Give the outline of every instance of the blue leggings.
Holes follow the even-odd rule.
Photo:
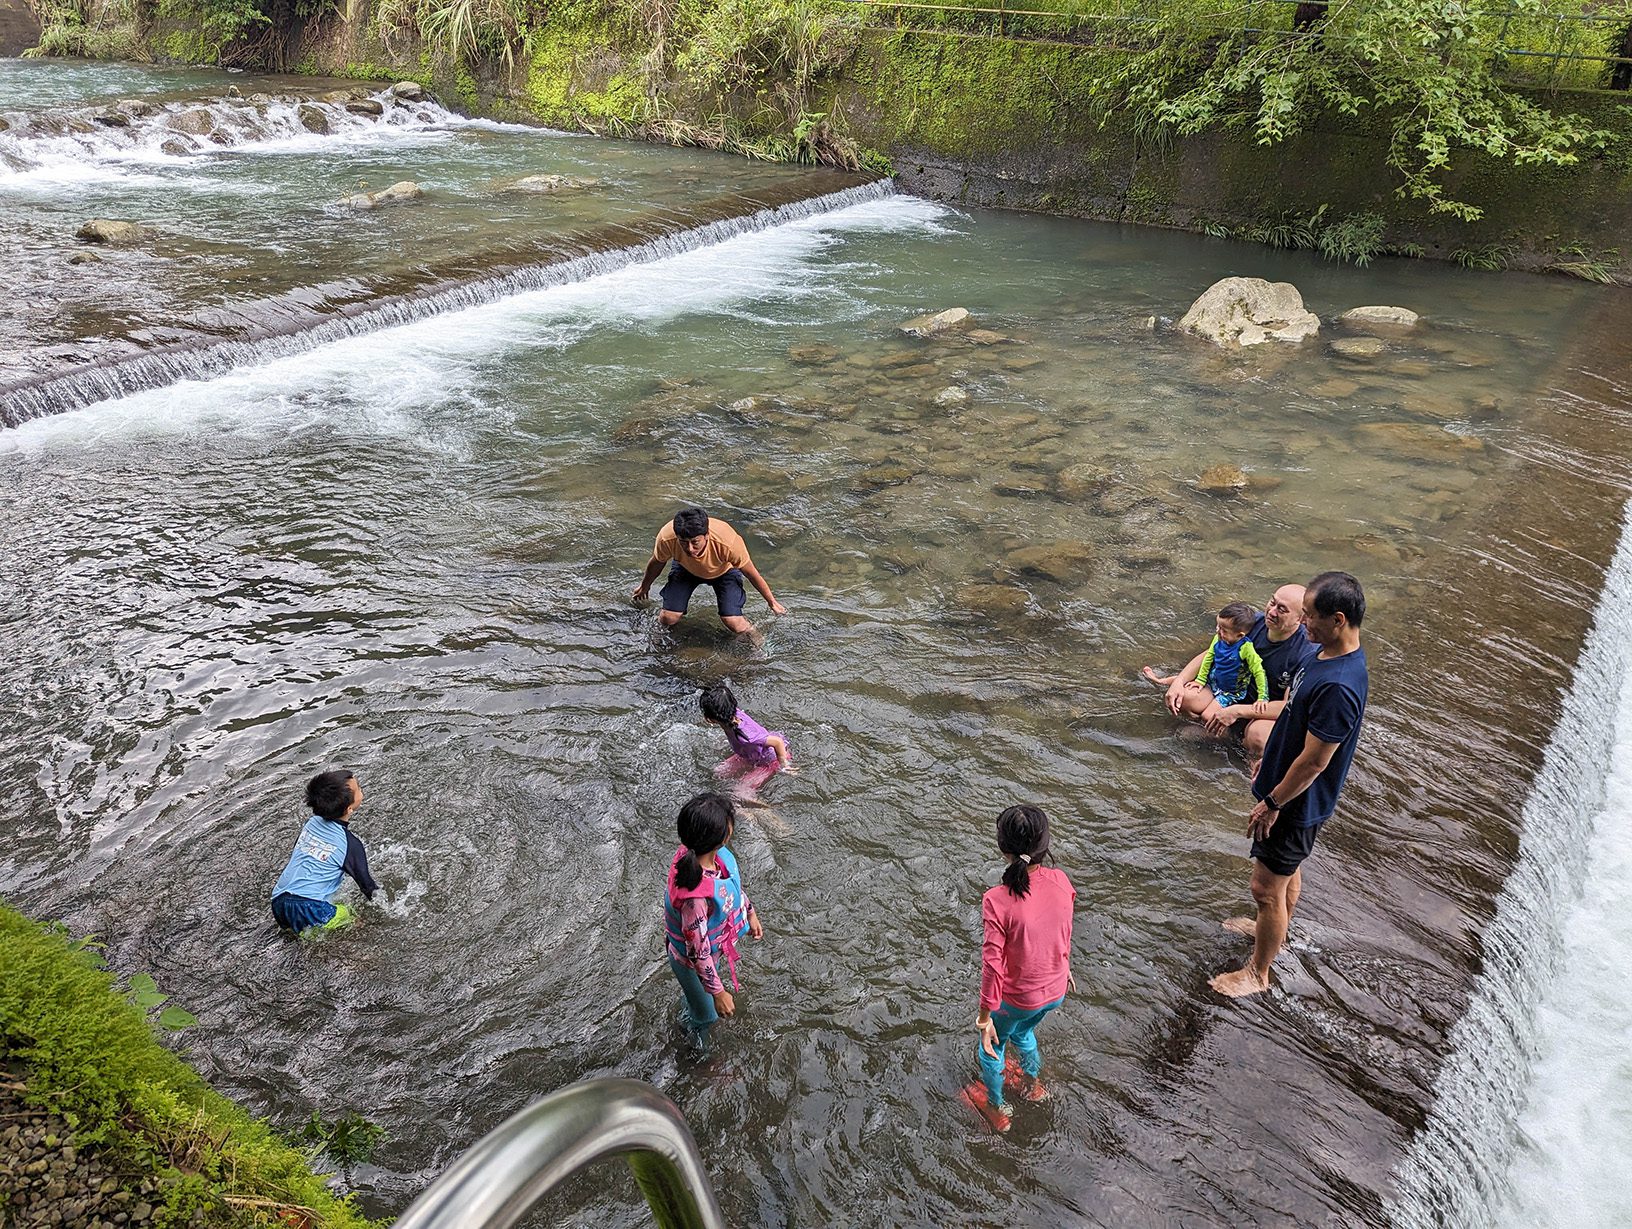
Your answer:
[[[671,955],[669,959],[670,966],[680,984],[682,990],[688,1021],[693,1027],[706,1034],[708,1027],[719,1020],[713,997],[706,989],[696,971],[682,964]]]
[[[1041,1072],[1042,1059],[1033,1031],[1045,1016],[1063,1002],[1063,997],[1039,1008],[1023,1008],[1002,1004],[990,1015],[997,1031],[996,1058],[989,1056],[977,1040],[977,1050],[983,1082],[987,1090],[990,1104],[994,1106],[1003,1104],[1004,1069],[1007,1043],[1012,1040],[1016,1048],[1021,1068],[1027,1075],[1036,1078]]]

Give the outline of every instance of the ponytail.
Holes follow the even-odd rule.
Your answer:
[[[677,823],[678,836],[685,850],[676,865],[675,884],[683,890],[690,891],[701,883],[703,872],[699,857],[723,846],[729,837],[735,818],[734,807],[728,798],[716,793],[702,793],[688,800],[680,810]]]
[[[1002,874],[1002,883],[1015,898],[1023,899],[1030,891],[1030,869],[1044,858],[1053,859],[1049,849],[1049,822],[1043,811],[1035,806],[1023,804],[1009,807],[998,815],[996,826],[999,849],[1012,859]]]
[[[722,725],[735,727],[737,723],[738,702],[728,685],[716,684],[703,690],[699,698],[699,703],[702,714],[706,720]]]

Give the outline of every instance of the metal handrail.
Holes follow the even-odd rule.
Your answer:
[[[691,1132],[674,1103],[644,1081],[607,1078],[586,1081],[564,1088],[526,1107],[474,1145],[420,1195],[395,1222],[395,1229],[506,1229],[522,1218],[542,1195],[579,1170],[609,1156],[624,1155],[660,1229],[726,1229]]]

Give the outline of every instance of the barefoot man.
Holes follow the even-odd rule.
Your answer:
[[[653,553],[632,599],[638,603],[648,600],[650,587],[667,561],[674,561],[661,592],[663,608],[659,620],[664,627],[672,627],[684,616],[695,587],[706,583],[715,590],[720,620],[730,631],[747,636],[755,632],[752,624],[742,613],[745,601],[744,577],[751,582],[775,615],[787,613],[751,560],[743,538],[723,520],[711,519],[701,507],[681,510],[657,535]]]
[[[1250,856],[1256,860],[1249,887],[1257,908],[1256,919],[1231,919],[1225,927],[1254,936],[1254,951],[1245,968],[1213,977],[1210,984],[1218,992],[1235,998],[1268,989],[1272,961],[1285,941],[1288,924],[1301,892],[1301,863],[1311,853],[1321,826],[1333,812],[1357,743],[1369,689],[1366,658],[1359,639],[1366,603],[1359,581],[1345,572],[1326,572],[1309,581],[1303,603],[1303,626],[1317,653],[1305,659],[1272,731],[1252,791],[1257,801],[1249,816]]]

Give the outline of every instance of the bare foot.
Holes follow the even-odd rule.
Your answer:
[[[1154,684],[1165,687],[1170,684],[1175,676],[1168,676],[1160,675],[1153,667],[1146,665],[1141,672],[1143,677]]]
[[[1244,997],[1264,991],[1269,988],[1268,980],[1259,978],[1249,967],[1218,975],[1211,979],[1209,985],[1219,994],[1234,998]]]
[[[1225,931],[1253,939],[1256,934],[1256,921],[1254,917],[1236,916],[1225,920],[1220,924]]]

